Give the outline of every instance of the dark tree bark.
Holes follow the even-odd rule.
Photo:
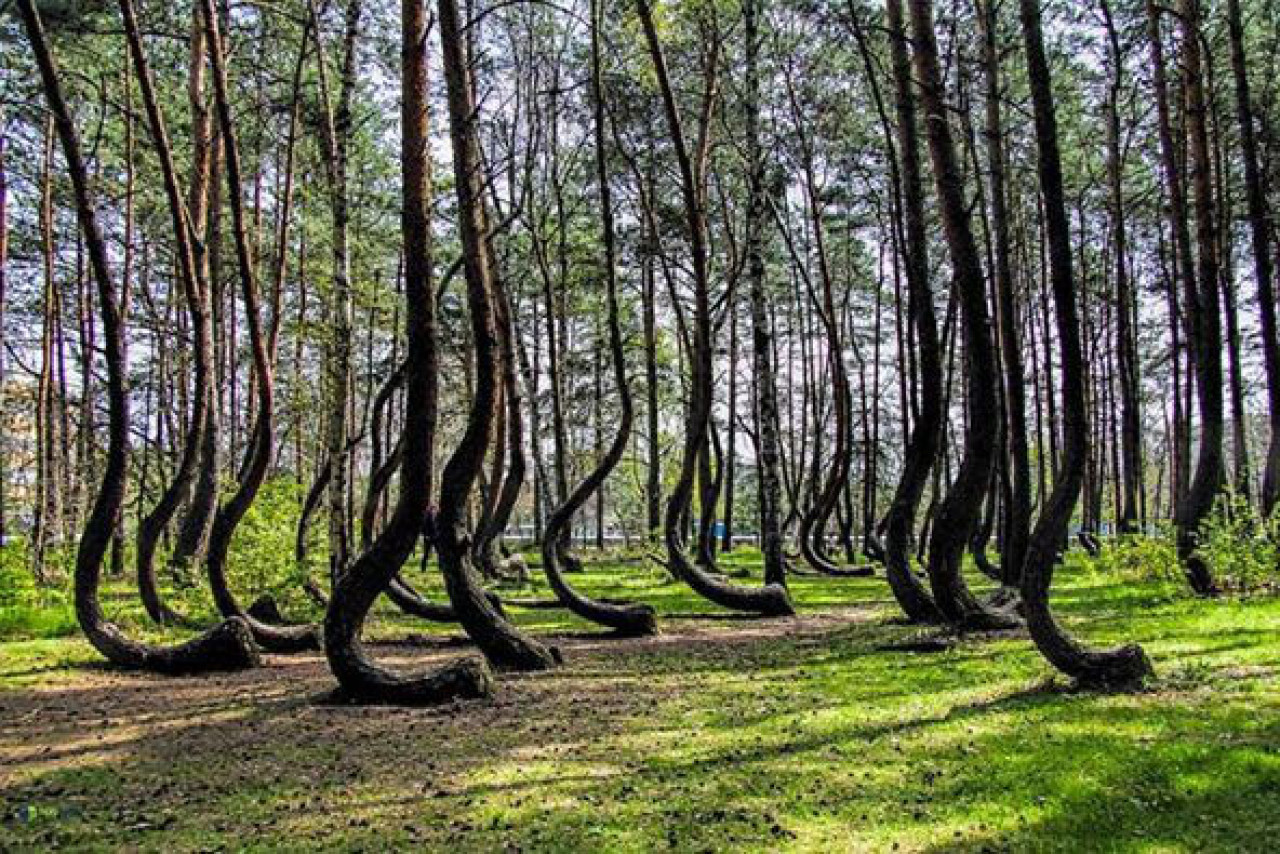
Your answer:
[[[501,387],[500,405],[503,409],[503,429],[499,430],[494,453],[496,477],[491,479],[492,501],[484,524],[480,527],[474,552],[476,561],[486,576],[497,575],[499,567],[498,543],[508,525],[524,484],[527,465],[524,449],[523,403],[519,392],[516,344],[517,331],[514,324],[513,309],[505,288],[501,286],[495,310],[500,332],[499,346]],[[491,252],[490,263],[495,271],[500,267]],[[498,459],[506,460],[504,467],[496,464]]]
[[[720,551],[727,553],[734,549],[734,522],[736,479],[738,396],[738,363],[739,327],[736,301],[731,297],[725,311],[729,312],[730,341],[728,358],[727,423],[727,441],[722,464],[722,474],[724,485],[723,528],[721,536]]]
[[[917,509],[940,449],[942,430],[943,371],[929,270],[923,187],[910,54],[901,0],[887,0],[888,25],[890,32],[897,114],[898,157],[900,161],[905,232],[902,256],[908,287],[908,312],[915,335],[918,368],[919,408],[905,453],[903,470],[885,521],[886,576],[894,595],[909,620],[931,624],[944,619],[927,588],[916,575],[911,563],[911,543]]]
[[[1243,161],[1247,209],[1251,236],[1260,323],[1260,334],[1267,382],[1268,420],[1270,436],[1262,483],[1262,511],[1267,515],[1271,514],[1280,500],[1280,339],[1277,327],[1274,281],[1274,262],[1268,225],[1267,206],[1263,175],[1259,162],[1258,146],[1251,98],[1241,10],[1239,0],[1227,0],[1227,17],[1241,157]]]
[[[712,411],[712,353],[707,250],[708,235],[704,209],[705,193],[700,189],[686,141],[679,109],[668,73],[666,60],[655,25],[649,0],[636,0],[636,6],[657,77],[670,137],[679,168],[681,192],[689,233],[695,304],[687,421],[678,480],[668,500],[664,520],[664,535],[670,569],[699,594],[724,607],[773,617],[795,613],[786,588],[777,584],[768,584],[757,590],[745,588],[715,579],[693,564],[685,552],[683,519],[691,503],[695,473],[700,455],[706,451]]]
[[[938,507],[932,527],[927,567],[935,602],[948,621],[967,628],[1007,628],[1017,623],[1015,619],[982,606],[969,590],[961,574],[961,558],[975,528],[996,455],[998,424],[998,375],[981,263],[974,237],[960,169],[945,106],[931,0],[909,0],[916,72],[941,213],[958,293],[965,342],[967,417],[962,464],[949,490]]]
[[[619,419],[617,431],[608,449],[595,468],[549,516],[541,545],[544,571],[559,601],[579,616],[610,628],[625,636],[649,635],[657,632],[656,611],[646,604],[603,602],[586,596],[575,589],[566,579],[559,566],[561,532],[572,525],[573,517],[602,485],[620,461],[629,444],[634,415],[634,408],[626,371],[626,362],[618,306],[616,241],[612,191],[610,187],[605,132],[605,115],[600,31],[603,25],[599,0],[591,0],[591,89],[594,125],[595,163],[600,209],[609,348],[619,400]]]
[[[1102,0],[1101,7],[1109,38],[1112,75],[1107,107],[1108,176],[1111,194],[1113,251],[1115,259],[1116,331],[1116,350],[1121,406],[1120,421],[1122,470],[1120,474],[1121,498],[1118,513],[1121,533],[1137,532],[1140,517],[1144,470],[1141,424],[1140,372],[1135,327],[1138,311],[1136,294],[1129,276],[1128,238],[1123,180],[1124,165],[1121,146],[1120,99],[1123,88],[1124,57],[1109,2]]]
[[[760,89],[759,54],[761,39],[759,28],[760,0],[743,0],[746,47],[746,114],[748,193],[745,252],[750,293],[756,421],[758,434],[758,459],[760,544],[764,561],[764,580],[770,584],[786,585],[786,563],[781,517],[780,449],[776,370],[765,257],[765,233],[767,202],[765,163],[760,128]]]
[[[179,273],[187,305],[194,342],[192,412],[177,471],[152,511],[140,520],[136,546],[137,579],[142,600],[148,614],[155,622],[180,624],[189,622],[163,602],[156,582],[154,556],[160,538],[181,504],[189,494],[196,476],[208,424],[208,408],[211,402],[212,328],[193,247],[196,241],[190,229],[189,210],[179,186],[165,119],[158,102],[147,57],[131,0],[121,0],[119,6],[135,75],[138,80],[153,147],[159,161],[174,234]]]
[[[1021,18],[1035,122],[1039,172],[1049,246],[1051,282],[1055,298],[1057,328],[1062,356],[1063,419],[1063,455],[1053,491],[1047,498],[1032,535],[1022,575],[1023,606],[1031,636],[1042,653],[1056,667],[1088,686],[1134,683],[1151,674],[1151,666],[1141,648],[1135,645],[1102,652],[1087,650],[1065,633],[1049,611],[1048,598],[1056,556],[1080,493],[1086,463],[1089,428],[1085,396],[1086,381],[1071,256],[1070,230],[1065,207],[1055,112],[1049,68],[1043,44],[1039,0],[1020,0]]]
[[[1199,0],[1180,0],[1179,13],[1183,34],[1182,45],[1183,83],[1189,152],[1188,171],[1194,197],[1198,269],[1184,271],[1188,324],[1188,342],[1193,360],[1200,417],[1200,437],[1198,459],[1192,481],[1179,503],[1175,519],[1178,530],[1178,554],[1191,587],[1198,595],[1214,595],[1219,591],[1204,559],[1198,552],[1201,525],[1213,510],[1224,478],[1223,444],[1224,428],[1224,407],[1219,286],[1219,261],[1216,233],[1215,204],[1207,123],[1207,107],[1202,67]]]
[[[218,241],[210,234],[213,152],[215,141],[205,82],[207,66],[205,35],[199,4],[194,4],[192,11],[189,54],[188,99],[191,115],[191,167],[187,198],[188,214],[193,240],[197,282],[201,288],[200,296],[210,327],[210,339],[214,338],[213,288],[210,259],[218,250]],[[197,476],[188,505],[178,525],[178,532],[168,566],[176,576],[185,577],[189,567],[204,560],[213,519],[217,509],[219,480],[219,445],[220,425],[217,384],[211,382],[207,391],[206,420]],[[211,379],[216,371],[216,341],[209,340],[208,369]]]
[[[642,265],[643,309],[643,334],[645,359],[647,435],[646,484],[646,502],[647,534],[654,539],[659,538],[662,524],[662,494],[661,433],[659,391],[657,317],[657,289],[656,260],[659,236],[653,225],[653,218],[645,215],[643,224],[644,234]],[[642,195],[646,200],[653,195],[651,166],[650,174],[646,176],[648,186],[641,186]],[[642,201],[642,206],[649,210],[649,204]]]
[[[101,566],[122,512],[127,478],[129,418],[125,332],[117,290],[113,282],[105,241],[98,224],[96,207],[81,152],[79,139],[61,88],[59,77],[33,0],[18,0],[17,6],[36,60],[45,94],[61,143],[74,193],[77,217],[84,237],[92,271],[97,286],[108,378],[109,434],[107,456],[101,484],[84,527],[76,557],[75,578],[75,601],[77,618],[90,643],[113,664],[125,668],[179,674],[250,667],[259,664],[259,655],[246,622],[233,618],[185,644],[165,647],[134,641],[104,617],[98,597]]]
[[[470,539],[466,531],[466,509],[493,438],[499,383],[499,336],[495,308],[500,295],[496,290],[489,252],[484,245],[489,236],[483,200],[482,161],[476,127],[477,113],[456,0],[439,0],[439,14],[459,215],[475,361],[475,392],[463,436],[443,471],[436,531],[440,563],[450,599],[462,625],[495,667],[512,670],[544,670],[556,665],[558,654],[520,632],[497,611],[480,586],[472,563]]]
[[[1009,214],[1006,182],[1007,170],[1004,139],[997,4],[992,0],[985,0],[981,11],[986,72],[986,106],[985,111],[994,255],[993,277],[996,293],[997,334],[1003,371],[1003,406],[1005,443],[1003,461],[1009,476],[1001,481],[1007,484],[1002,495],[1001,582],[1017,586],[1030,532],[1032,506],[1023,360],[1017,321],[1018,311],[1011,258]]]
[[[315,626],[274,626],[249,616],[229,587],[226,575],[226,563],[231,540],[265,479],[271,462],[273,445],[273,386],[272,371],[261,321],[257,275],[242,195],[243,184],[236,130],[231,110],[218,14],[213,0],[203,0],[202,10],[214,86],[216,111],[222,140],[222,158],[225,169],[235,249],[253,361],[257,408],[244,470],[237,490],[219,509],[215,517],[210,539],[207,567],[215,603],[223,616],[243,618],[248,622],[258,644],[268,651],[286,653],[320,648]]]
[[[818,185],[810,141],[792,81],[788,78],[788,92],[800,149],[802,184],[818,269],[818,283],[816,287],[793,240],[787,240],[795,264],[808,289],[826,337],[826,357],[834,424],[834,431],[830,461],[822,468],[821,456],[815,452],[814,464],[815,498],[799,524],[799,545],[806,562],[820,573],[835,576],[868,576],[874,573],[871,567],[844,568],[837,565],[826,555],[826,529],[849,479],[852,459],[851,437],[852,397],[844,353],[840,314],[836,305],[834,281],[827,250],[821,189]],[[815,417],[815,428],[821,431],[821,420]]]
[[[381,440],[392,397],[405,386],[408,364],[402,361],[389,377],[385,380],[375,396],[371,409],[369,433],[373,441],[374,452],[370,462],[370,471],[361,513],[360,540],[360,550],[365,551],[371,546],[376,533],[387,490],[396,471],[401,467],[403,458],[403,445],[402,436],[384,457],[381,452]]]
[[[374,601],[393,581],[412,552],[428,518],[432,477],[432,453],[438,395],[436,310],[435,295],[431,280],[432,240],[430,225],[431,170],[428,126],[429,85],[427,67],[428,18],[424,0],[401,0],[402,134],[401,142],[402,198],[401,228],[405,247],[405,317],[407,336],[405,416],[402,437],[401,487],[396,507],[386,527],[337,582],[325,618],[324,649],[331,668],[344,693],[360,701],[413,705],[443,702],[460,697],[483,697],[492,691],[492,678],[483,660],[467,660],[425,677],[402,678],[371,661],[360,641],[361,630]]]

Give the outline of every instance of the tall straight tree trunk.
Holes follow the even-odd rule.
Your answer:
[[[728,375],[726,418],[727,441],[722,466],[724,486],[723,527],[721,538],[721,551],[728,552],[733,550],[736,477],[738,395],[738,314],[736,302],[732,299],[726,309],[729,313],[730,341],[728,357]]]
[[[1023,359],[1018,331],[1018,306],[1014,290],[1006,180],[1007,169],[1001,98],[1000,53],[997,3],[993,0],[984,0],[982,12],[984,57],[986,69],[986,103],[985,112],[994,256],[993,278],[996,291],[997,336],[1004,377],[1003,382],[1004,425],[1007,438],[1005,458],[1009,475],[1002,501],[1003,509],[1001,555],[1001,580],[1007,585],[1017,585],[1025,555],[1030,529],[1032,506],[1029,447],[1028,443]]]
[[[1129,274],[1129,259],[1124,187],[1124,165],[1121,142],[1120,105],[1124,76],[1124,56],[1108,0],[1102,0],[1101,7],[1108,35],[1112,73],[1107,105],[1108,180],[1110,184],[1113,252],[1115,261],[1116,339],[1117,370],[1119,375],[1122,468],[1120,505],[1118,511],[1119,526],[1122,533],[1135,533],[1138,528],[1144,476],[1141,417],[1141,381],[1135,327],[1140,314],[1136,296]]]
[[[1184,312],[1189,317],[1199,304],[1197,277],[1182,170],[1174,140],[1161,21],[1161,10],[1154,0],[1147,0],[1146,11],[1152,78],[1157,110],[1157,125],[1164,185],[1169,201],[1168,208],[1172,240],[1171,323],[1174,327],[1175,342],[1180,331],[1184,330],[1188,362],[1198,365],[1199,335],[1191,322],[1183,323]],[[1188,501],[1193,488],[1189,483],[1190,406],[1181,397],[1176,407],[1182,417],[1174,419],[1178,437],[1174,479],[1175,517],[1178,524],[1182,552],[1194,551],[1195,543],[1182,519],[1192,508]],[[1183,391],[1189,396],[1193,380],[1188,376]],[[1206,446],[1206,437],[1202,434],[1202,451]],[[1181,356],[1175,348],[1174,358]],[[1192,580],[1193,588],[1200,582]]]
[[[55,146],[55,127],[52,118],[46,122],[44,130],[44,146],[40,182],[40,225],[43,286],[40,372],[37,381],[36,420],[36,446],[37,464],[32,549],[33,571],[38,584],[48,580],[47,558],[50,545],[56,538],[61,519],[57,445],[57,424],[54,407],[54,349],[56,337],[58,294],[55,268],[56,244],[53,199],[53,161]]]
[[[1262,481],[1262,509],[1265,515],[1271,515],[1280,499],[1280,339],[1277,328],[1271,236],[1268,229],[1267,204],[1259,156],[1245,49],[1240,0],[1227,0],[1228,27],[1241,158],[1243,162],[1247,208],[1251,236],[1263,358],[1267,387],[1269,441]]]
[[[1019,0],[1035,125],[1040,183],[1044,201],[1051,276],[1062,362],[1063,424],[1063,456],[1052,492],[1046,499],[1032,536],[1022,577],[1023,604],[1029,631],[1038,648],[1053,665],[1086,685],[1135,683],[1151,673],[1151,666],[1141,648],[1135,645],[1100,653],[1084,649],[1061,629],[1049,611],[1048,598],[1057,553],[1077,502],[1084,477],[1089,437],[1085,370],[1072,265],[1070,229],[1066,211],[1051,77],[1043,43],[1039,0]]]
[[[317,46],[317,64],[324,103],[321,118],[331,217],[332,267],[332,292],[330,296],[325,385],[328,397],[325,437],[330,469],[327,492],[329,561],[330,579],[336,579],[344,572],[350,560],[351,511],[348,499],[351,471],[351,450],[348,446],[351,423],[353,380],[351,345],[353,318],[350,248],[350,212],[348,170],[358,40],[363,0],[349,0],[345,13],[341,68],[337,104],[331,108],[319,17],[312,6],[313,31]]]
[[[1179,10],[1182,29],[1183,84],[1189,152],[1188,161],[1189,178],[1194,196],[1198,271],[1186,275],[1189,330],[1188,341],[1195,366],[1196,387],[1200,416],[1200,438],[1197,464],[1193,478],[1180,503],[1176,517],[1179,556],[1193,591],[1201,595],[1215,595],[1219,590],[1199,549],[1201,524],[1212,512],[1223,481],[1224,404],[1219,286],[1219,263],[1206,96],[1201,51],[1200,0],[1180,0]]]
[[[1231,483],[1236,494],[1251,502],[1252,481],[1245,399],[1245,382],[1234,257],[1234,228],[1236,220],[1230,193],[1232,165],[1225,155],[1221,130],[1225,123],[1219,113],[1217,100],[1213,99],[1208,105],[1209,114],[1207,121],[1213,130],[1212,141],[1213,184],[1219,203],[1216,209],[1215,233],[1219,262],[1218,286],[1225,332],[1226,374],[1229,404],[1231,408],[1232,474]],[[1212,65],[1210,64],[1206,86],[1209,93],[1216,90]]]
[[[758,434],[759,521],[765,583],[786,585],[786,565],[781,515],[780,449],[777,380],[765,257],[765,227],[768,201],[760,126],[760,89],[759,52],[761,40],[759,22],[762,0],[743,0],[746,47],[746,114],[748,193],[745,253],[750,292],[756,425]]]
[[[194,237],[193,246],[202,310],[210,323],[209,336],[214,337],[214,283],[212,257],[218,252],[219,244],[212,231],[210,210],[214,197],[213,153],[217,143],[210,107],[207,102],[205,32],[198,3],[192,7],[187,95],[191,118],[191,168],[187,199],[190,227]],[[197,477],[189,503],[179,525],[179,532],[169,565],[179,577],[186,577],[188,567],[204,559],[217,504],[220,474],[219,468],[220,417],[218,383],[211,381],[207,390],[206,421]],[[216,341],[210,340],[208,353],[194,353],[195,360],[205,358],[212,381],[216,360]]]
[[[647,533],[652,538],[658,538],[662,523],[661,500],[662,496],[661,435],[658,364],[656,255],[658,251],[658,235],[652,225],[652,217],[645,216],[643,224],[643,239],[641,264],[642,288],[642,315],[645,365],[647,431],[646,489]],[[646,177],[649,183],[647,199],[653,196],[651,172]]]

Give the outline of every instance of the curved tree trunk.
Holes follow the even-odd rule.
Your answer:
[[[226,575],[226,562],[232,537],[265,480],[272,455],[273,437],[273,388],[272,371],[260,318],[258,284],[242,197],[243,186],[236,133],[230,107],[220,27],[213,0],[201,0],[214,84],[216,111],[220,127],[235,246],[252,354],[258,407],[244,472],[237,490],[216,514],[210,538],[207,568],[215,603],[223,616],[243,618],[248,622],[259,645],[271,652],[295,652],[320,648],[315,628],[310,626],[274,626],[249,616],[230,589]]]
[[[492,677],[482,661],[470,659],[425,677],[404,678],[372,662],[360,641],[362,627],[375,600],[394,580],[413,550],[428,517],[432,477],[432,457],[438,393],[438,367],[435,295],[431,280],[430,190],[431,180],[428,123],[427,16],[423,0],[402,0],[402,129],[401,152],[403,205],[401,221],[405,250],[405,288],[407,339],[405,417],[402,436],[401,488],[395,509],[386,527],[337,582],[325,619],[324,649],[331,668],[344,693],[359,701],[410,704],[445,702],[460,697],[486,696],[492,689]]]
[[[200,296],[210,323],[213,323],[212,289],[210,271],[210,249],[206,244],[209,216],[213,159],[213,127],[205,92],[206,54],[200,8],[198,4],[192,8],[189,59],[188,98],[192,120],[191,176],[188,191],[188,215],[192,234],[200,239],[193,241],[197,281],[202,289]],[[218,500],[219,429],[218,394],[215,382],[209,382],[206,422],[198,466],[198,473],[189,502],[178,524],[174,547],[169,559],[169,569],[177,577],[186,577],[192,566],[204,560],[210,531]],[[210,377],[215,375],[216,341],[211,339],[208,357]]]
[[[965,628],[1008,628],[1018,623],[1013,617],[990,610],[977,601],[961,576],[961,559],[975,527],[996,457],[998,417],[996,361],[982,270],[946,110],[930,0],[910,0],[915,63],[938,196],[962,313],[965,348],[968,419],[964,439],[964,454],[958,474],[937,509],[931,533],[927,568],[936,604],[949,621]]]
[[[571,611],[581,617],[613,629],[623,636],[651,635],[657,632],[656,611],[646,604],[608,603],[592,599],[578,592],[565,578],[559,567],[561,529],[571,526],[573,517],[600,488],[622,458],[629,444],[634,417],[633,401],[626,373],[626,364],[618,306],[615,232],[612,194],[609,183],[605,137],[605,115],[602,76],[600,0],[591,0],[591,86],[594,122],[595,159],[601,219],[609,346],[619,398],[619,424],[613,441],[595,468],[548,518],[541,546],[545,574],[558,599]]]
[[[1023,603],[1031,636],[1042,653],[1056,668],[1089,685],[1133,683],[1152,673],[1150,664],[1141,648],[1135,645],[1100,652],[1084,649],[1058,625],[1049,609],[1048,598],[1058,546],[1063,540],[1084,479],[1089,431],[1085,392],[1085,374],[1071,258],[1070,230],[1064,203],[1059,149],[1050,74],[1041,31],[1039,0],[1019,0],[1038,147],[1038,164],[1045,211],[1051,275],[1062,360],[1063,416],[1063,455],[1055,484],[1032,534],[1022,578]]]
[[[442,472],[439,511],[436,522],[439,559],[451,602],[464,628],[496,667],[513,670],[543,670],[555,666],[558,656],[538,642],[524,635],[495,609],[477,580],[466,529],[466,509],[493,437],[499,382],[499,329],[496,322],[497,292],[485,242],[489,237],[483,201],[483,182],[474,97],[456,0],[439,0],[438,6],[459,213],[475,359],[475,393],[462,438]]]
[[[405,385],[408,364],[401,362],[376,393],[370,414],[369,433],[373,443],[373,452],[370,464],[370,473],[361,513],[360,550],[365,551],[370,547],[375,536],[380,514],[384,505],[386,491],[395,472],[401,466],[403,451],[403,436],[399,439],[384,459],[382,455],[382,437],[388,410],[393,394]]]
[[[524,485],[527,463],[524,451],[524,429],[522,400],[519,393],[515,327],[512,307],[505,288],[501,288],[495,308],[500,331],[500,373],[502,388],[499,405],[503,407],[503,429],[498,431],[499,439],[495,444],[494,458],[505,458],[505,466],[495,465],[494,470],[502,476],[491,478],[492,498],[487,518],[482,526],[473,550],[475,559],[483,574],[490,577],[497,575],[501,564],[498,543],[507,527]],[[487,243],[491,267],[496,271],[498,266],[491,244]]]
[[[311,528],[315,515],[328,488],[332,473],[332,462],[327,457],[324,463],[304,498],[295,532],[294,560],[300,565],[306,561],[310,548],[309,539]]]
[[[786,588],[778,584],[767,584],[761,589],[749,589],[717,580],[694,565],[685,553],[682,521],[690,505],[698,459],[706,447],[712,407],[712,350],[710,336],[710,312],[708,288],[707,227],[695,174],[649,0],[635,0],[661,92],[671,139],[680,170],[682,195],[690,232],[695,301],[694,346],[691,353],[690,400],[679,476],[667,503],[664,518],[664,536],[670,570],[702,596],[724,607],[772,616],[781,616],[795,613]]]
[[[229,619],[201,636],[178,646],[158,646],[129,639],[118,627],[105,619],[98,596],[102,564],[122,512],[127,479],[129,418],[126,347],[124,325],[115,285],[112,281],[106,246],[99,225],[78,139],[34,1],[18,0],[17,6],[38,66],[45,95],[62,145],[73,188],[78,219],[83,232],[93,274],[97,284],[108,377],[109,433],[107,458],[101,484],[84,527],[75,561],[75,605],[78,622],[91,644],[115,666],[175,674],[246,668],[259,664],[259,654],[247,625],[240,619]]]
[[[957,161],[943,101],[941,74],[937,64],[936,43],[931,19],[931,4],[911,4],[917,41],[915,59],[920,76],[927,128],[947,242],[950,249],[964,341],[966,406],[963,451],[956,477],[937,505],[931,527],[927,568],[935,602],[948,620],[964,628],[1006,628],[1017,624],[1015,619],[982,606],[973,596],[963,578],[961,568],[964,549],[972,541],[994,470],[999,449],[999,379],[993,337],[987,312],[983,274],[964,197],[963,181]]]
[[[943,369],[932,290],[929,281],[928,244],[924,208],[924,197],[910,57],[902,0],[887,0],[888,25],[890,30],[898,123],[898,155],[902,164],[903,208],[906,235],[903,244],[903,260],[908,286],[908,310],[915,333],[919,384],[919,410],[908,442],[902,473],[885,521],[886,577],[896,599],[911,622],[936,623],[943,619],[931,595],[911,565],[911,541],[917,510],[939,452],[942,433]]]
[[[174,233],[179,271],[194,338],[194,382],[192,392],[193,409],[177,471],[151,512],[139,521],[136,548],[136,567],[138,586],[145,609],[151,618],[161,624],[187,624],[191,622],[165,604],[159,592],[154,565],[154,557],[161,536],[181,504],[190,493],[205,442],[212,385],[211,379],[213,355],[212,325],[195,256],[187,206],[180,190],[164,116],[157,100],[151,73],[131,0],[121,0],[120,8],[130,56],[139,85],[154,149],[159,160]]]

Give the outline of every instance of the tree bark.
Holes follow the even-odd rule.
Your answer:
[[[77,217],[84,236],[97,289],[108,378],[109,433],[107,456],[101,483],[84,527],[76,557],[75,580],[75,602],[77,618],[90,643],[115,666],[174,674],[236,669],[258,665],[260,659],[248,626],[243,620],[233,618],[183,645],[163,647],[132,640],[104,616],[98,596],[102,563],[121,514],[125,496],[129,450],[129,417],[125,331],[105,241],[98,224],[96,207],[81,153],[78,135],[62,92],[59,77],[33,0],[17,0],[18,9],[36,60],[48,105],[58,132],[74,192]]]
[[[1196,468],[1190,485],[1182,497],[1176,515],[1179,557],[1192,589],[1199,595],[1214,595],[1219,591],[1203,556],[1199,554],[1200,526],[1212,512],[1223,481],[1224,406],[1219,285],[1219,262],[1205,92],[1202,67],[1199,0],[1180,0],[1179,11],[1183,34],[1182,44],[1183,82],[1189,150],[1188,169],[1194,197],[1198,270],[1185,270],[1185,284],[1189,329],[1188,342],[1193,360],[1200,417],[1200,441]]]
[[[962,464],[937,512],[931,530],[927,568],[935,602],[948,621],[966,628],[1007,628],[1017,624],[1015,618],[985,608],[971,593],[961,575],[961,558],[979,518],[982,496],[989,482],[997,448],[998,410],[997,393],[998,375],[982,267],[973,233],[960,169],[945,106],[931,0],[909,0],[915,65],[941,213],[959,298],[965,343],[967,416]]]
[[[694,479],[699,457],[706,449],[712,411],[712,354],[706,219],[704,211],[704,193],[699,189],[661,43],[656,28],[649,0],[635,0],[646,42],[657,77],[670,137],[679,169],[682,200],[689,230],[695,306],[687,421],[678,479],[668,500],[664,518],[664,535],[670,569],[699,594],[724,607],[758,613],[765,616],[781,616],[795,613],[786,588],[776,584],[767,584],[758,590],[745,588],[718,580],[708,575],[690,561],[684,549],[683,519],[691,503]]]
[[[1003,96],[1000,78],[1000,54],[997,4],[992,0],[985,0],[981,14],[983,25],[984,61],[986,68],[986,106],[985,110],[994,252],[993,276],[996,292],[997,335],[1003,370],[1003,408],[1006,443],[1004,458],[1008,470],[1007,487],[1002,497],[1001,581],[1007,585],[1017,585],[1025,556],[1032,515],[1029,451],[1026,422],[1025,377],[1017,320],[1018,310],[1011,259],[1007,187],[1006,183],[1007,169],[1001,100]]]
[[[1141,381],[1135,327],[1139,313],[1137,299],[1129,274],[1128,237],[1123,180],[1124,168],[1121,145],[1120,101],[1123,85],[1124,57],[1108,0],[1102,0],[1101,6],[1108,34],[1113,68],[1107,108],[1108,174],[1111,195],[1113,252],[1115,256],[1116,333],[1116,351],[1121,403],[1121,499],[1118,513],[1121,533],[1134,533],[1138,530],[1144,474],[1141,422]]]
[[[551,669],[557,662],[559,655],[519,631],[496,611],[479,584],[472,564],[470,539],[465,530],[466,509],[493,438],[499,382],[499,331],[496,321],[496,294],[490,254],[485,245],[489,235],[483,201],[483,183],[475,101],[456,0],[439,0],[438,9],[447,89],[456,186],[475,359],[475,391],[463,436],[443,471],[436,531],[440,563],[451,601],[464,628],[496,668],[521,671]]]
[[[928,241],[924,208],[924,194],[910,56],[902,0],[887,0],[886,4],[896,97],[898,156],[900,161],[905,232],[902,255],[908,290],[908,312],[915,335],[918,368],[919,408],[905,453],[903,469],[885,521],[886,576],[896,600],[910,621],[922,623],[942,622],[943,617],[927,587],[922,583],[911,564],[911,544],[917,510],[941,446],[943,410],[942,365],[932,290],[929,280]]]
[[[149,616],[158,623],[183,623],[188,621],[163,603],[156,581],[153,558],[160,538],[181,504],[188,496],[194,483],[209,422],[208,409],[211,400],[212,328],[197,265],[188,207],[179,186],[165,119],[157,98],[132,0],[120,0],[119,5],[135,75],[138,81],[154,149],[159,161],[175,239],[178,266],[194,339],[194,382],[192,392],[192,414],[183,442],[178,469],[152,511],[139,522],[136,548],[137,579],[144,606]]]
[[[489,695],[493,680],[484,661],[470,659],[424,677],[401,677],[371,661],[359,638],[373,601],[392,583],[412,551],[429,517],[432,476],[432,454],[438,395],[436,305],[431,277],[432,249],[430,198],[429,89],[426,40],[429,28],[424,0],[401,0],[402,120],[401,157],[403,206],[401,216],[402,238],[405,246],[406,398],[402,437],[401,488],[391,519],[372,544],[337,581],[325,618],[324,651],[344,694],[363,702],[416,705]]]
[[[1049,611],[1048,597],[1057,553],[1079,496],[1086,462],[1089,428],[1085,396],[1086,382],[1072,266],[1070,231],[1065,207],[1055,112],[1049,68],[1043,44],[1039,0],[1019,0],[1035,124],[1040,182],[1044,201],[1051,277],[1062,358],[1063,420],[1063,456],[1052,493],[1047,498],[1032,535],[1022,575],[1023,606],[1031,636],[1042,653],[1056,668],[1088,685],[1131,684],[1153,673],[1143,650],[1135,645],[1102,652],[1087,650],[1063,631]]]
[[[750,293],[756,421],[758,433],[759,523],[765,583],[785,586],[787,569],[781,520],[780,433],[776,370],[765,257],[765,232],[767,204],[766,169],[760,130],[760,88],[759,54],[761,39],[758,17],[763,0],[744,0],[744,20],[746,44],[746,118],[748,185],[748,201],[745,250]]]
[[[601,0],[591,0],[591,91],[594,125],[595,165],[599,197],[609,348],[619,401],[618,428],[608,449],[593,470],[548,518],[541,546],[545,574],[559,601],[578,616],[613,629],[622,636],[650,635],[657,632],[656,611],[646,604],[606,602],[590,598],[576,590],[563,575],[559,566],[561,532],[572,524],[573,517],[602,485],[621,460],[628,446],[634,418],[633,402],[626,372],[626,362],[619,313],[615,224],[605,138],[605,116],[601,44]]]
[[[222,156],[227,185],[234,243],[251,348],[257,407],[252,435],[240,484],[234,494],[218,509],[211,532],[207,568],[216,605],[223,616],[243,618],[247,621],[257,642],[268,651],[286,653],[320,648],[315,626],[273,626],[248,615],[228,585],[226,563],[231,540],[266,478],[273,453],[273,386],[272,371],[261,321],[256,265],[253,258],[242,194],[243,185],[238,142],[230,105],[222,39],[214,0],[203,0],[202,12],[211,65],[217,117],[222,138]]]
[[[1237,122],[1239,126],[1240,156],[1243,161],[1247,208],[1251,237],[1263,356],[1267,388],[1269,442],[1262,482],[1262,512],[1269,517],[1280,500],[1280,340],[1277,329],[1273,260],[1263,176],[1260,166],[1244,39],[1240,0],[1227,0],[1228,29],[1235,96]]]

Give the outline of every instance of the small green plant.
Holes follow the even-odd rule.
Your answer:
[[[30,568],[29,555],[23,543],[14,543],[0,547],[0,639],[11,639],[68,636],[78,629],[69,596],[64,590],[52,587],[43,588],[36,584]]]
[[[1220,499],[1214,511],[1202,525],[1199,552],[1208,564],[1214,577],[1227,588],[1244,591],[1254,590],[1280,582],[1280,513],[1266,518],[1244,497],[1228,493]]]
[[[233,588],[240,594],[246,607],[261,594],[270,594],[287,613],[303,614],[311,605],[301,586],[313,567],[299,566],[294,557],[294,541],[301,498],[301,487],[290,478],[277,478],[264,484],[233,538],[228,559],[228,575]],[[323,559],[323,555],[316,555],[312,560]]]
[[[1091,563],[1096,572],[1101,574],[1132,581],[1174,581],[1181,577],[1172,529],[1162,528],[1153,533],[1128,535],[1104,541],[1101,552]]]

